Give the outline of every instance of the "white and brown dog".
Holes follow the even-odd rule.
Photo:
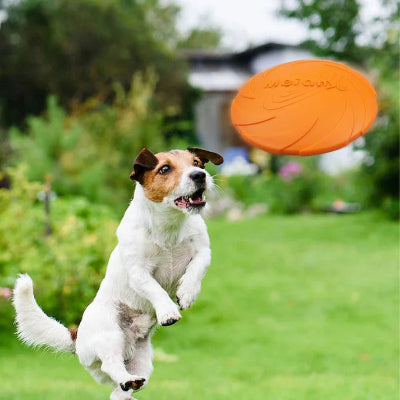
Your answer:
[[[110,257],[105,277],[94,300],[85,311],[77,332],[73,332],[43,312],[34,299],[32,279],[27,275],[19,275],[14,290],[14,303],[19,337],[28,344],[49,346],[61,351],[76,352],[81,363],[98,382],[110,384],[114,387],[110,400],[125,400],[147,384],[153,368],[150,338],[157,325],[172,325],[181,318],[178,307],[172,299],[176,297],[180,308],[184,310],[191,306],[200,292],[201,281],[210,263],[209,239],[205,223],[199,213],[205,206],[204,192],[213,186],[213,179],[204,169],[204,164],[210,161],[215,164],[221,164],[224,160],[219,154],[196,148],[189,147],[187,151],[177,150],[155,154],[144,148],[136,158],[130,178],[137,181],[134,196],[117,230],[118,243]]]

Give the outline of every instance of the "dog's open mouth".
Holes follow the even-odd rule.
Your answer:
[[[200,189],[190,195],[180,197],[174,200],[175,205],[179,208],[182,209],[198,209],[204,207],[206,204],[205,198],[203,197],[204,191],[204,189]]]

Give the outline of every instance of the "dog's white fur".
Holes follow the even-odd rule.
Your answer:
[[[205,223],[199,214],[178,209],[174,204],[174,199],[193,193],[197,186],[189,177],[193,171],[204,170],[194,166],[188,166],[183,173],[178,186],[160,202],[153,202],[146,197],[142,186],[138,183],[132,200],[117,230],[118,243],[110,257],[105,277],[93,301],[84,312],[78,331],[76,343],[72,340],[69,330],[43,312],[34,299],[32,279],[27,275],[20,275],[15,285],[13,301],[17,312],[16,319],[19,337],[30,345],[47,345],[57,350],[75,352],[81,363],[98,382],[111,384],[115,388],[111,395],[111,400],[126,400],[132,393],[134,389],[122,390],[120,384],[145,379],[143,387],[147,384],[152,371],[152,352],[150,338],[156,326],[174,323],[181,318],[178,307],[171,298],[178,298],[182,310],[190,307],[200,293],[201,281],[210,263],[209,239]],[[212,187],[212,177],[206,171],[206,190]]]

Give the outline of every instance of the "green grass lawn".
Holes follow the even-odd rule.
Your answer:
[[[377,215],[368,213],[353,216],[307,215],[289,217],[269,216],[238,222],[208,221],[214,259],[204,282],[200,297],[192,309],[184,312],[182,320],[174,326],[158,329],[153,341],[155,347],[174,357],[158,356],[149,386],[135,396],[141,400],[226,400],[394,400],[398,398],[397,370],[398,364],[397,336],[398,332],[398,230],[396,224],[381,220]],[[0,337],[0,398],[10,400],[81,400],[107,399],[111,390],[107,387],[97,385],[72,355],[61,355],[41,350],[32,350],[20,344],[12,337],[3,333]],[[0,307],[8,307],[2,302]]]

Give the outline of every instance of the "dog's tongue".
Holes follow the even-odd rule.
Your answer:
[[[179,199],[175,201],[176,205],[180,208],[186,208],[189,203],[190,202],[186,201],[182,198]]]
[[[194,204],[200,204],[204,202],[204,200],[202,196],[196,198],[185,196],[175,200],[175,204],[180,208],[186,208]]]

